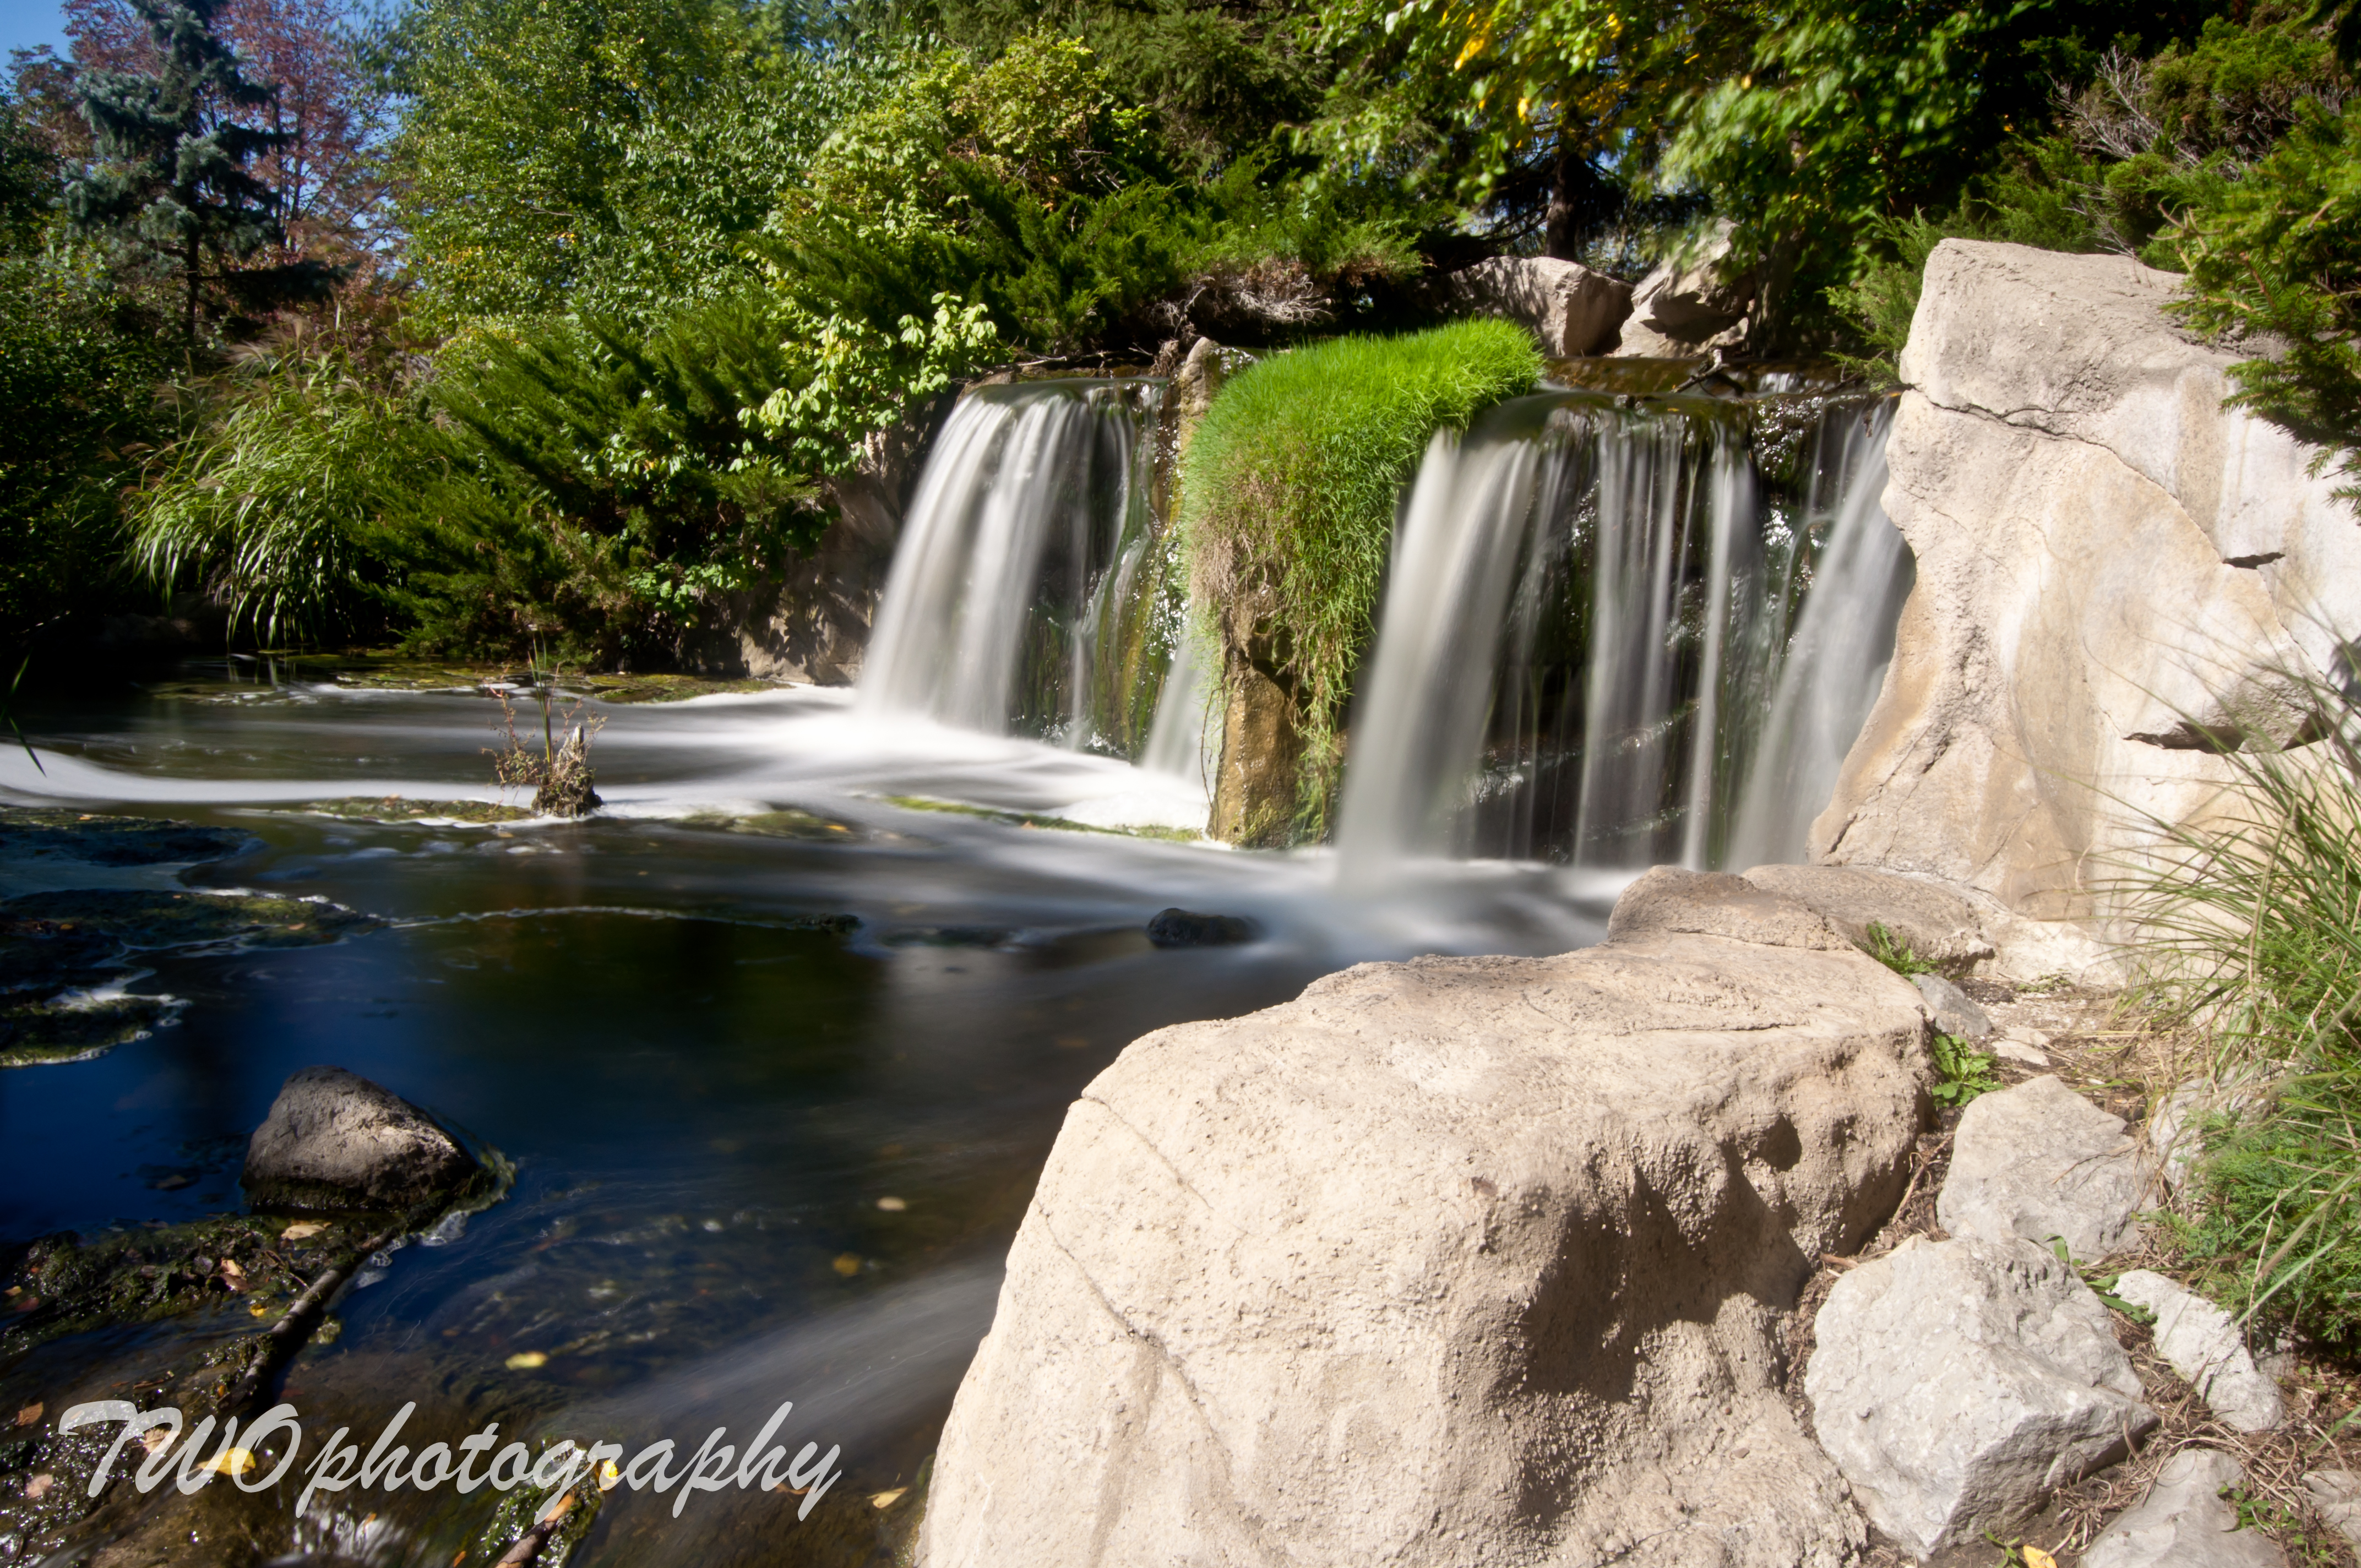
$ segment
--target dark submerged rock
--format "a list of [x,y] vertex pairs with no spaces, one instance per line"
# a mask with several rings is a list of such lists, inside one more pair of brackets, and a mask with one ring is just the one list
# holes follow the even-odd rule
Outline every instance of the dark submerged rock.
[[463,1191],[488,1179],[489,1173],[458,1139],[424,1111],[383,1088],[342,1069],[316,1065],[291,1074],[265,1120],[250,1137],[241,1182],[251,1202],[266,1208],[330,1212],[406,1212]]
[[213,861],[237,855],[259,843],[250,833],[179,821],[79,813],[69,809],[0,807],[0,861],[70,861],[112,867],[124,867]]
[[1193,912],[1170,906],[1158,913],[1148,921],[1146,931],[1150,941],[1160,948],[1240,944],[1251,941],[1259,934],[1254,923],[1242,917]]
[[292,948],[327,943],[381,925],[376,918],[328,902],[253,894],[184,893],[143,889],[94,889],[33,893],[0,904],[0,917],[54,923],[63,934],[96,933],[131,949],[154,949],[228,941],[261,948]]

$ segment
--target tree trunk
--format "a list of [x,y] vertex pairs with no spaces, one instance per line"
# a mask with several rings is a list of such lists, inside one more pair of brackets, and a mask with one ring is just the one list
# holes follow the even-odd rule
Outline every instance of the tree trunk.
[[1546,212],[1544,237],[1546,254],[1553,258],[1577,260],[1583,244],[1611,219],[1620,205],[1620,192],[1601,177],[1596,167],[1571,144],[1562,140],[1553,176],[1552,191]]

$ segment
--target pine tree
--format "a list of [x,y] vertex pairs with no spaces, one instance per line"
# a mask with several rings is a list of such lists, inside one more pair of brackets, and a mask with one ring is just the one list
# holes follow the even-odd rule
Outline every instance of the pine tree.
[[[66,208],[77,225],[141,244],[177,266],[181,275],[185,334],[194,341],[208,252],[215,258],[214,282],[224,280],[223,258],[243,258],[283,237],[276,193],[247,168],[256,155],[277,149],[291,139],[287,133],[242,123],[236,114],[272,106],[276,89],[249,81],[237,56],[213,27],[219,0],[131,0],[156,41],[159,63],[155,75],[119,71],[88,71],[80,84],[82,112],[91,127],[101,166],[68,188]],[[247,297],[304,292],[316,281],[300,267],[266,269],[267,276],[240,280]]]

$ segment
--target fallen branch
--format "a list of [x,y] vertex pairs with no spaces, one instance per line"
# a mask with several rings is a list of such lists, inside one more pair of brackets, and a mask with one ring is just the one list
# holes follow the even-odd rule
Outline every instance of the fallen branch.
[[256,1407],[278,1374],[315,1332],[335,1295],[365,1260],[392,1243],[400,1232],[388,1230],[363,1242],[356,1252],[319,1275],[264,1336],[262,1348],[219,1406],[226,1415],[242,1415]]

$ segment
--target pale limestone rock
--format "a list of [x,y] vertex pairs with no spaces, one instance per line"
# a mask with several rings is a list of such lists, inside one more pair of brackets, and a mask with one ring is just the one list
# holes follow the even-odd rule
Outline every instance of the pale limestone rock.
[[1967,1040],[1983,1040],[1993,1033],[1993,1024],[1982,1008],[1955,984],[1937,974],[1923,973],[1911,977],[1931,1012],[1936,1028],[1942,1033]]
[[2277,1382],[2258,1367],[2235,1321],[2227,1312],[2166,1277],[2148,1270],[2129,1270],[2118,1277],[2114,1294],[2156,1314],[2155,1341],[2159,1354],[2198,1392],[2216,1416],[2240,1431],[2259,1432],[2274,1429],[2284,1416],[2284,1402]]
[[1978,1097],[1963,1111],[1954,1135],[1951,1163],[1938,1201],[1938,1221],[1949,1234],[1998,1241],[2016,1236],[2046,1246],[2061,1238],[2078,1261],[2102,1258],[2129,1243],[2151,1186],[2145,1162],[2124,1121],[2090,1103],[2052,1075]]
[[1858,867],[1773,864],[1755,867],[1742,873],[1747,881],[1803,904],[1824,916],[1856,944],[1868,945],[1870,924],[1881,925],[1920,958],[1942,967],[1964,967],[1992,957],[1994,950],[1982,908],[1960,892],[1929,880]]
[[2243,1469],[2232,1456],[2216,1449],[2186,1449],[2168,1459],[2146,1497],[2103,1530],[2082,1554],[2082,1568],[2281,1568],[2285,1558],[2277,1546],[2258,1530],[2238,1530],[2235,1508],[2218,1494],[2243,1480]]
[[[1050,1564],[1511,1565],[1596,1562],[1638,1550],[1653,1564],[1772,1568],[1842,1563],[1865,1542],[1840,1479],[1781,1398],[1773,1326],[1821,1252],[1855,1247],[1898,1200],[1925,1103],[1921,1002],[1910,985],[1818,931],[1806,912],[1751,894],[1722,924],[1795,937],[1793,947],[1660,929],[1553,959],[1427,959],[1350,969],[1259,1014],[1163,1029],[1131,1045],[1071,1108],[1014,1245],[994,1327],[964,1380],[940,1442],[919,1556],[931,1568]],[[1642,902],[1705,925],[1675,877],[1658,877]]]
[[1731,246],[1732,228],[1726,221],[1656,267],[1632,291],[1631,307],[1612,353],[1624,356],[1679,357],[1698,356],[1741,345],[1757,290],[1751,275],[1730,280],[1723,275]]
[[1815,1321],[1816,1344],[1805,1378],[1816,1434],[1875,1524],[1917,1555],[2022,1524],[2058,1488],[2123,1455],[2125,1442],[2157,1424],[2102,1303],[2069,1267],[2030,1243],[1959,1238],[1938,1243],[1915,1237],[1839,1278]]
[[2343,1535],[2357,1553],[2361,1553],[2361,1476],[2342,1469],[2313,1472],[2304,1477],[2304,1486],[2312,1505],[2324,1522]]
[[1547,356],[1577,356],[1600,354],[1614,347],[1621,325],[1632,310],[1633,287],[1571,261],[1539,257],[1499,257],[1462,269],[1446,280],[1451,303],[1463,313],[1502,316],[1532,331]]
[[2179,280],[2122,258],[2073,256],[1949,239],[1934,251],[1901,369],[1907,389],[1894,422],[1884,508],[1912,545],[1917,572],[1885,685],[1811,838],[1816,859],[1937,876],[1980,890],[2033,923],[2069,974],[2107,970],[2108,957],[2069,924],[2107,915],[2092,887],[2122,871],[2113,859],[2148,842],[2144,816],[2185,822],[2216,808],[2226,765],[2201,747],[2236,722],[2287,739],[2304,722],[2305,704],[2283,671],[2325,673],[2342,636],[2361,628],[2361,530],[2325,477],[2306,473],[2314,452],[2272,425],[2221,407],[2236,353],[2190,341],[2161,313]]

